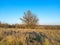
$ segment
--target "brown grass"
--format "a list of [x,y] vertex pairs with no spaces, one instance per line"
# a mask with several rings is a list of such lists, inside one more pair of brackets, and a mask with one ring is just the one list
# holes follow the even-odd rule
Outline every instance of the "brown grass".
[[[60,30],[56,30],[56,29],[52,30],[50,29],[50,30],[48,29],[46,30],[46,29],[17,29],[17,28],[0,28],[0,45],[32,45],[33,44],[33,45],[60,45]],[[39,37],[40,34],[42,34],[44,37],[42,37],[42,40],[44,40],[43,43],[42,42],[39,42],[39,40],[38,39],[41,39]],[[36,39],[33,38],[37,37]],[[32,35],[30,33],[32,33]],[[29,40],[31,40],[31,42]],[[34,32],[36,32],[34,33]],[[36,35],[35,34],[36,33]],[[31,37],[29,38],[29,37]],[[28,38],[26,39],[26,38]],[[27,39],[29,39],[27,40]],[[34,35],[35,35],[35,36]],[[45,36],[46,36],[46,37]]]

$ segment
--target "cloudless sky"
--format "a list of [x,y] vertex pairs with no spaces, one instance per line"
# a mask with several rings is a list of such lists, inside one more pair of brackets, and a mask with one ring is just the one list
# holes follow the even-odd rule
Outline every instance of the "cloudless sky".
[[0,0],[0,21],[3,22],[11,24],[20,23],[21,23],[21,20],[18,18],[21,18],[24,14],[24,12],[28,11],[26,10],[31,10],[32,13],[36,14],[36,16],[37,16],[39,20],[39,24],[45,25],[49,24],[47,25],[60,25],[60,0]]

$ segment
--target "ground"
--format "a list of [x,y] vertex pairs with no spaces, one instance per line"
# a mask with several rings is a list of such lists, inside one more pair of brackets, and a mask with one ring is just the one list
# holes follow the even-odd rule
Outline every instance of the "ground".
[[10,28],[0,28],[0,45],[60,45],[60,30],[59,30],[53,29],[55,30],[49,29],[24,29]]

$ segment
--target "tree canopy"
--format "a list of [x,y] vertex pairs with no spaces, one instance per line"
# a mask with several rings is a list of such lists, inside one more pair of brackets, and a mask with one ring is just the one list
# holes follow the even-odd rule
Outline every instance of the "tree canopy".
[[24,12],[24,16],[21,18],[20,18],[24,24],[28,26],[29,27],[33,26],[38,24],[38,19],[36,15],[30,12],[32,11],[28,10],[27,12]]

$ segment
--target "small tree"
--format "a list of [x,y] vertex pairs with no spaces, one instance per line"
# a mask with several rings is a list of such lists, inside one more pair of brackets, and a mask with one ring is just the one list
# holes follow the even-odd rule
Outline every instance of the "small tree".
[[29,27],[27,28],[34,28],[34,26],[38,24],[38,19],[36,15],[32,14],[30,10],[29,10],[25,13],[24,14],[23,18],[20,18],[24,24],[25,24]]
[[1,20],[0,23],[1,25]]

